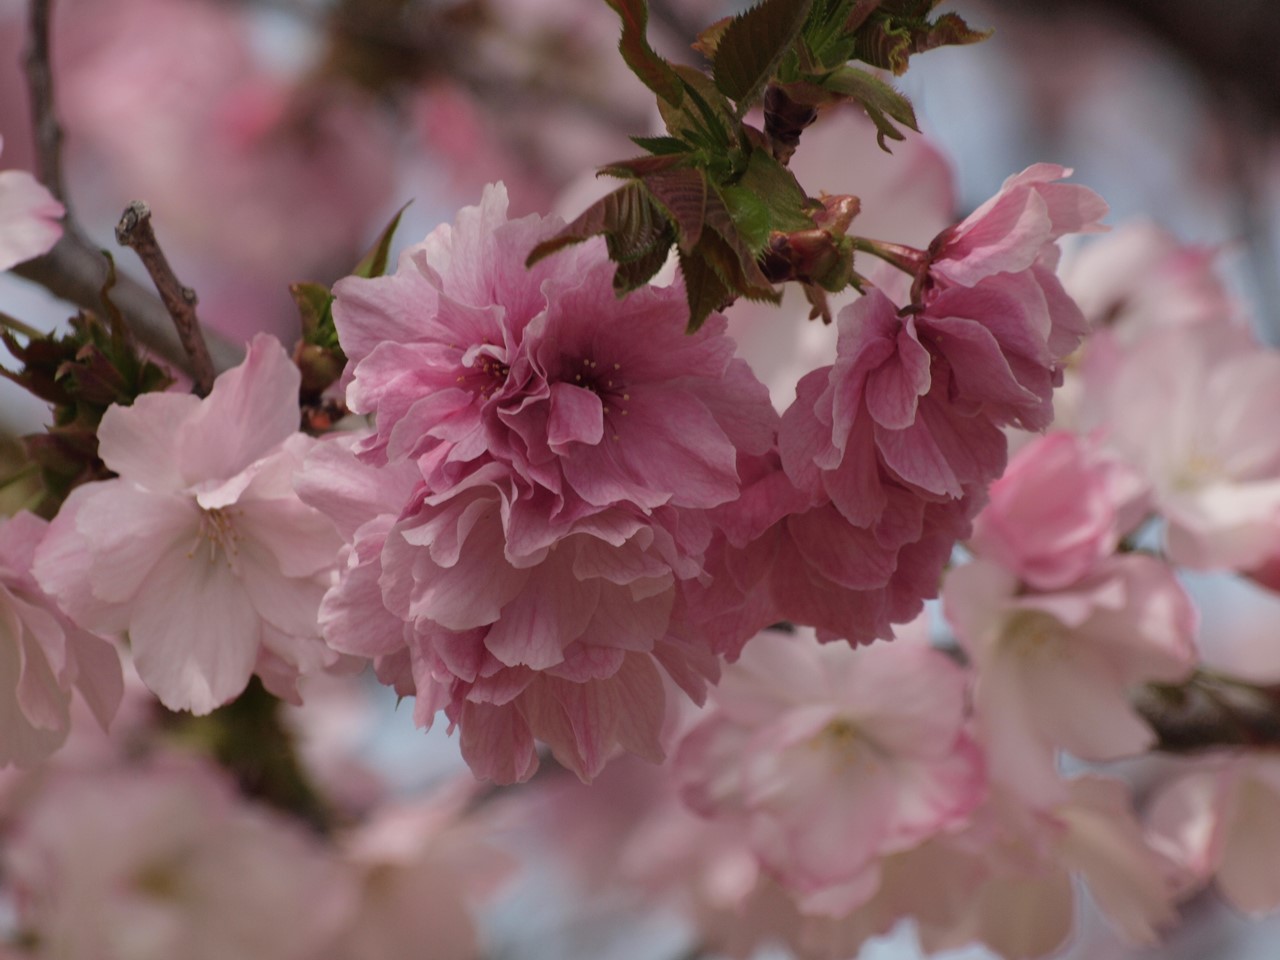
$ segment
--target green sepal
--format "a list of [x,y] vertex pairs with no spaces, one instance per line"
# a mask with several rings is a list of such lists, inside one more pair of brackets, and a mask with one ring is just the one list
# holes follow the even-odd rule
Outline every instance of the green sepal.
[[289,291],[299,311],[302,338],[305,343],[336,349],[339,345],[332,317],[332,304],[335,298],[328,287],[319,283],[303,281],[290,284]]
[[364,278],[380,277],[386,273],[392,241],[403,214],[412,201],[408,201],[397,211],[368,252],[361,259],[352,271],[353,275]]

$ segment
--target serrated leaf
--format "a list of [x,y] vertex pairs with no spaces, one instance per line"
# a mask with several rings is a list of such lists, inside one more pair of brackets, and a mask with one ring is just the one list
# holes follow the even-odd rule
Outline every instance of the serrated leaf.
[[690,334],[696,332],[703,324],[709,315],[719,309],[731,296],[731,291],[717,272],[700,256],[680,253],[680,263],[690,314],[686,330]]
[[384,275],[387,268],[390,250],[394,235],[403,214],[412,201],[408,201],[398,210],[370,249],[361,259],[353,270],[353,275],[365,278],[372,278]]
[[792,172],[781,164],[766,149],[754,149],[751,154],[746,168],[738,186],[763,199],[768,209],[769,230],[789,232],[813,228],[814,224],[809,212],[815,205],[808,197]]
[[613,289],[619,297],[623,296],[644,285],[665,265],[669,255],[670,246],[667,244],[660,247],[656,246],[646,255],[632,261],[618,264],[613,280]]
[[667,136],[647,137],[633,136],[629,138],[637,145],[646,150],[651,154],[659,156],[665,156],[686,154],[694,150],[693,146],[678,138]]
[[[733,263],[725,265],[725,275],[734,290],[750,297],[770,297],[777,294],[757,263],[758,250],[754,249],[738,227],[720,192],[713,188],[708,194],[705,223],[723,242],[732,255]],[[715,247],[715,238],[705,231],[700,249],[705,245]]]
[[659,101],[658,107],[668,133],[714,155],[727,153],[732,141],[729,132],[733,124],[731,107],[708,77],[699,70],[681,65],[673,68],[684,85],[686,96],[684,102],[677,107]]
[[598,201],[554,236],[535,246],[526,259],[526,266],[531,266],[545,257],[565,247],[598,235],[604,235],[610,259],[618,264],[614,279],[614,290],[625,292],[652,276],[663,263],[674,239],[675,229],[641,182],[636,179]]
[[622,161],[613,162],[600,168],[598,174],[624,179],[639,179],[652,174],[686,164],[685,158],[668,155],[661,156],[647,155]]
[[823,78],[822,85],[825,89],[853,100],[861,106],[876,126],[878,143],[882,150],[889,151],[885,139],[903,140],[904,136],[895,126],[893,121],[918,132],[918,126],[913,107],[908,99],[889,84],[865,71],[845,66]]
[[701,171],[690,167],[683,167],[656,172],[644,177],[642,181],[655,201],[663,208],[671,222],[675,225],[677,242],[682,252],[689,254],[698,243],[703,231],[708,186],[705,174]]
[[729,25],[733,20],[734,16],[726,16],[715,22],[699,33],[697,39],[692,45],[692,49],[700,53],[709,60],[713,60],[721,38]]
[[713,77],[717,88],[737,104],[739,117],[756,100],[784,55],[798,37],[811,7],[813,0],[764,0],[759,4],[733,19],[720,37],[713,62]]
[[647,38],[648,6],[646,0],[605,0],[621,19],[622,27],[619,49],[627,65],[638,78],[663,101],[677,107],[683,102],[684,88],[669,63],[658,54],[649,44]]
[[917,54],[948,45],[964,45],[982,41],[990,37],[994,31],[990,29],[981,31],[970,28],[958,14],[946,13],[928,27],[927,31],[921,34],[917,34],[912,43],[912,53]]
[[734,226],[749,250],[755,255],[759,255],[767,245],[771,228],[771,219],[765,198],[740,185],[720,187],[720,194],[731,215]]
[[804,46],[809,56],[823,69],[830,69],[846,63],[852,50],[854,28],[849,26],[849,21],[857,7],[869,3],[878,6],[879,0],[816,0],[802,32]]

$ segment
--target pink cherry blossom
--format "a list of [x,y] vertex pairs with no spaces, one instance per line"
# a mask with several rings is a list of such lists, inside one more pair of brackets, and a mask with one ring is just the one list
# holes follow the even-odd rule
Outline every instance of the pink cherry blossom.
[[1219,325],[1238,321],[1241,311],[1214,266],[1219,250],[1185,245],[1165,229],[1144,221],[1131,221],[1065,255],[1059,272],[1065,289],[1075,299],[1092,328],[1112,329],[1124,343],[1132,343],[1152,329],[1164,326]]
[[1280,403],[1280,354],[1260,347],[1245,331],[1227,326],[1198,325],[1191,328],[1155,329],[1127,350],[1111,338],[1099,337],[1092,344],[1083,368],[1086,391],[1082,425],[1100,428],[1110,448],[1134,467],[1151,486],[1152,506],[1166,518],[1168,552],[1175,562],[1199,569],[1250,570],[1267,562],[1280,545],[1280,440],[1269,412]]
[[1003,476],[989,488],[989,502],[976,519],[970,545],[977,554],[1001,565],[1038,590],[1060,589],[1081,578],[1115,549],[1121,535],[1134,520],[1134,491],[1142,489],[1138,476],[1120,462],[1101,453],[1091,439],[1059,431],[1027,444],[1013,457]]
[[111,643],[74,625],[37,583],[31,571],[34,556],[49,524],[27,512],[0,521],[0,693],[0,767],[12,764],[28,768],[51,754],[66,740],[71,724],[71,688],[77,689],[104,730],[115,715],[124,691],[119,656]]
[[[16,264],[45,253],[52,248],[62,234],[60,221],[65,212],[63,205],[28,172],[19,170],[0,171],[0,271],[7,270]],[[0,154],[3,150],[3,139],[0,137]]]
[[340,840],[341,854],[356,878],[360,900],[343,931],[319,956],[325,960],[381,960],[397,956],[413,956],[429,944],[431,960],[471,960],[480,953],[474,907],[498,888],[516,866],[510,856],[485,839],[480,818],[465,816],[476,791],[474,781],[439,788],[427,802],[382,806],[371,821]]
[[[1060,359],[1079,339],[1055,333],[1059,326],[1039,284],[1027,275],[999,275],[970,288],[955,287],[939,292],[916,314],[901,315],[886,295],[874,290],[840,313],[840,343],[835,364],[812,372],[799,382],[796,401],[782,417],[778,447],[788,478],[818,506],[830,503],[868,546],[859,552],[862,565],[881,569],[879,582],[852,581],[828,568],[826,577],[856,589],[894,584],[902,594],[915,592],[914,600],[900,600],[889,620],[908,619],[918,613],[922,599],[934,595],[952,542],[969,534],[968,522],[981,503],[987,485],[1003,472],[1006,457],[1005,424],[1041,429],[1052,417],[1051,397]],[[845,632],[854,643],[887,634],[883,622],[868,630],[862,621]],[[804,552],[806,534],[797,534],[797,542]],[[835,534],[830,524],[821,524],[828,537]],[[800,623],[817,623],[816,618],[801,616]]]
[[1094,567],[1084,579],[1055,592],[1019,591],[1018,576],[986,561],[975,561],[951,571],[944,585],[945,611],[959,642],[973,662],[977,675],[974,699],[979,736],[987,751],[992,777],[1032,804],[1050,805],[1061,801],[1063,788],[1056,771],[1057,748],[1086,760],[1107,760],[1139,754],[1152,745],[1155,734],[1130,706],[1129,693],[1134,686],[1150,682],[1174,683],[1186,679],[1197,663],[1193,641],[1196,619],[1192,604],[1168,567],[1154,558],[1134,554],[1110,558]]
[[[349,549],[345,573],[322,607],[326,636],[333,647],[375,657],[380,676],[416,696],[415,719],[426,726],[439,709],[459,728],[461,749],[477,774],[504,782],[526,779],[537,766],[535,739],[547,743],[559,761],[589,780],[618,747],[657,760],[665,699],[663,673],[695,698],[717,671],[711,644],[690,627],[679,585],[700,576],[713,529],[705,511],[734,502],[740,494],[738,459],[770,451],[777,421],[764,388],[734,355],[723,317],[713,316],[695,336],[683,333],[688,309],[679,288],[646,288],[618,300],[603,245],[590,243],[525,269],[528,251],[558,227],[556,221],[507,220],[505,190],[488,188],[482,201],[405,253],[395,274],[372,280],[349,278],[336,285],[335,322],[350,361],[348,399],[353,410],[376,415],[376,430],[345,453],[336,448],[316,458],[299,483],[309,502],[343,513]],[[356,507],[359,470],[387,476],[366,483],[368,507]]]
[[1060,949],[1071,934],[1077,910],[1072,875],[1081,877],[1094,895],[1094,901],[1125,942],[1150,947],[1178,919],[1174,904],[1182,877],[1175,863],[1146,843],[1123,781],[1088,775],[1065,783],[1060,801],[1050,810],[1030,810],[996,789],[989,804],[980,811],[971,830],[951,840],[952,855],[976,859],[977,872],[969,874],[969,885],[952,890],[963,906],[954,911],[921,918],[921,945],[931,954],[980,941],[1007,960],[1025,960],[1047,956]]
[[350,884],[340,868],[296,822],[243,803],[219,770],[168,756],[146,766],[62,774],[48,783],[18,823],[4,856],[5,879],[13,885],[21,927],[32,932],[35,958],[92,957],[107,960],[165,960],[178,956],[199,960],[220,960],[233,956],[310,960],[332,939],[353,905]]
[[1055,182],[1071,175],[1071,170],[1054,164],[1038,163],[1006,179],[997,195],[984,202],[964,221],[940,234],[930,246],[931,275],[942,283],[971,287],[989,276],[1033,271],[1040,278],[1047,275],[1040,271],[1052,271],[1058,262],[1057,240],[1068,234],[1104,231],[1099,222],[1109,209],[1097,194],[1083,186]]
[[687,802],[706,816],[740,818],[760,859],[807,912],[839,917],[869,899],[879,887],[881,858],[917,846],[935,834],[960,826],[985,794],[984,764],[979,749],[962,731],[965,712],[965,673],[944,655],[920,644],[890,644],[859,649],[813,645],[811,637],[765,632],[752,641],[713,694],[716,709],[683,740],[677,760]]
[[120,478],[78,487],[63,505],[36,557],[35,576],[81,626],[103,632],[128,632],[134,662],[144,682],[170,708],[205,713],[238,695],[256,670],[278,695],[296,700],[291,684],[298,674],[332,666],[338,657],[320,641],[317,614],[341,541],[330,520],[298,500],[291,481],[313,441],[297,431],[299,374],[277,341],[259,335],[241,365],[219,376],[208,399],[173,393],[142,395],[130,408],[110,407],[99,429],[100,455]]
[[1275,868],[1280,849],[1280,760],[1265,753],[1248,752],[1235,755],[1219,755],[1197,763],[1159,788],[1148,812],[1148,834],[1151,844],[1187,869],[1189,876],[1187,895],[1212,880],[1232,907],[1257,917],[1280,910],[1280,879]]

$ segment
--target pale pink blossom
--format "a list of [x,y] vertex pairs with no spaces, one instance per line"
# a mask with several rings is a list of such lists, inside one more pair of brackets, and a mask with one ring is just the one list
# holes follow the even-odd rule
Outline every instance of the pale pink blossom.
[[1227,325],[1239,320],[1241,308],[1228,291],[1215,266],[1218,249],[1185,245],[1165,229],[1145,221],[1130,221],[1116,228],[1112,233],[1071,250],[1063,259],[1059,274],[1065,289],[1074,298],[1092,328],[1111,328],[1125,344],[1131,344],[1151,330],[1164,326]]
[[1129,692],[1141,683],[1182,681],[1195,669],[1195,610],[1170,569],[1155,558],[1134,554],[1104,560],[1079,581],[1054,592],[1020,591],[1017,575],[981,559],[950,572],[943,589],[946,615],[977,673],[974,700],[978,733],[987,752],[992,778],[1031,803],[1044,806],[1061,802],[1063,788],[1056,771],[1056,751],[1062,749],[1081,759],[1101,761],[1140,754],[1154,744],[1155,733],[1130,705]]
[[79,624],[103,633],[127,631],[135,665],[144,682],[170,708],[205,713],[237,696],[256,670],[277,694],[296,701],[295,676],[334,665],[338,657],[320,641],[317,614],[341,541],[332,523],[293,493],[293,475],[313,441],[298,432],[298,372],[277,341],[261,335],[252,342],[245,363],[219,376],[208,399],[173,393],[142,395],[129,408],[110,407],[99,429],[100,455],[119,478],[78,487],[62,507],[36,557],[35,576]]
[[[0,271],[7,270],[16,264],[45,253],[52,248],[62,234],[61,219],[65,212],[63,205],[28,172],[20,170],[0,170]],[[0,138],[0,154],[3,150],[3,138]]]
[[1257,917],[1280,910],[1280,874],[1275,867],[1280,856],[1280,759],[1260,751],[1213,757],[1172,778],[1157,791],[1148,812],[1148,837],[1152,845],[1188,870],[1187,894],[1215,879],[1218,890],[1234,908]]
[[105,960],[166,960],[179,956],[199,960],[222,960],[230,956],[309,960],[333,938],[352,906],[352,890],[342,870],[298,823],[243,802],[220,772],[185,759],[165,758],[140,767],[63,774],[51,780],[18,822],[4,855],[5,878],[15,892],[19,924],[33,936],[33,956],[42,958],[89,957]]
[[1127,943],[1152,947],[1177,919],[1175,904],[1182,873],[1171,860],[1147,844],[1123,781],[1088,775],[1066,783],[1059,803],[1051,810],[1029,810],[996,791],[970,832],[953,840],[953,853],[978,859],[978,869],[967,887],[953,890],[963,906],[938,918],[924,917],[920,925],[921,944],[929,954],[980,941],[1006,960],[1027,960],[1052,954],[1063,946],[1075,926],[1076,899],[1072,875],[1082,877],[1105,917]]
[[1280,440],[1270,412],[1280,404],[1280,355],[1262,347],[1239,328],[1202,325],[1154,330],[1128,349],[1102,336],[1092,343],[1083,367],[1086,391],[1082,425],[1100,428],[1110,448],[1132,465],[1151,486],[1152,505],[1167,521],[1166,537],[1169,555],[1177,563],[1199,569],[1249,570],[1266,564],[1280,545]]
[[1013,457],[1003,475],[989,489],[989,503],[975,519],[970,546],[981,557],[996,562],[1038,590],[1060,589],[1079,579],[1116,549],[1121,535],[1141,516],[1141,481],[1128,467],[1098,450],[1092,439],[1065,432],[1056,432],[1028,443]]
[[966,676],[948,657],[921,644],[879,644],[855,650],[842,645],[816,646],[810,636],[765,632],[753,640],[713,693],[715,709],[682,741],[677,762],[686,800],[705,816],[740,820],[759,859],[807,912],[838,918],[872,897],[880,885],[882,858],[916,847],[934,835],[958,828],[984,797],[986,780],[981,752],[964,732]]
[[74,625],[37,583],[30,566],[48,527],[47,522],[25,512],[0,521],[0,767],[12,764],[28,768],[51,754],[64,743],[70,730],[72,689],[76,688],[104,730],[115,715],[124,692],[119,656],[111,643]]
[[319,956],[327,960],[386,960],[391,957],[416,955],[427,949],[432,960],[473,960],[480,952],[475,912],[478,905],[494,893],[516,866],[510,856],[485,838],[479,817],[468,817],[467,805],[476,798],[473,780],[465,785],[452,784],[437,790],[427,802],[382,806],[370,821],[339,841],[341,855],[357,884],[359,901],[347,924]]

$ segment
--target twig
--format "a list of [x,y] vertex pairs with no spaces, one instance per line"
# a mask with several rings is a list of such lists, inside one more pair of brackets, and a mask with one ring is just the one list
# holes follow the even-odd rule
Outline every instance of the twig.
[[197,298],[194,290],[181,284],[174,273],[157,241],[150,221],[151,213],[147,205],[134,200],[125,210],[115,230],[117,242],[134,250],[145,266],[177,330],[179,339],[190,360],[194,392],[205,397],[212,387],[215,374],[213,362],[201,331],[195,309]]
[[51,0],[31,0],[28,45],[25,56],[25,62],[35,137],[37,173],[39,180],[61,201],[67,201],[61,161],[62,131],[54,110],[53,83],[50,52],[50,16]]
[[1280,687],[1254,685],[1238,679],[1202,670],[1183,686],[1154,685],[1142,689],[1135,698],[1135,706],[1159,736],[1158,749],[1169,752],[1184,753],[1231,746],[1261,748],[1280,748]]
[[[59,298],[98,314],[103,312],[102,291],[107,278],[107,262],[101,251],[76,230],[68,229],[55,247],[48,254],[16,265],[11,272],[44,288]],[[120,275],[111,291],[112,300],[128,320],[131,331],[138,340],[157,356],[185,371],[188,361],[168,312],[154,293],[127,276]],[[209,336],[216,369],[225,370],[241,362],[243,352],[222,337]]]

